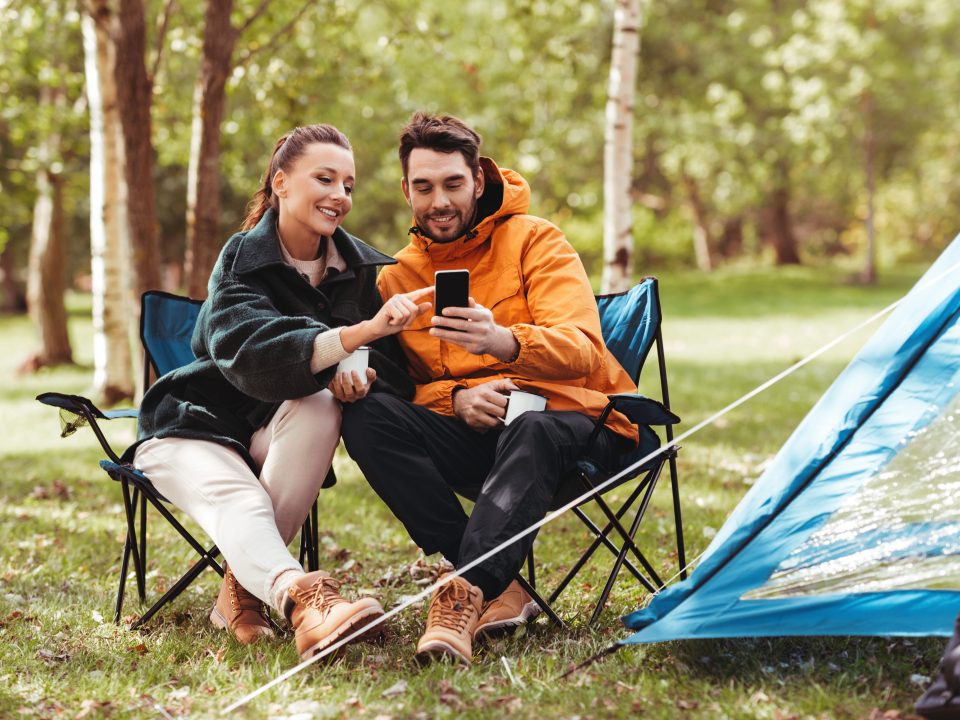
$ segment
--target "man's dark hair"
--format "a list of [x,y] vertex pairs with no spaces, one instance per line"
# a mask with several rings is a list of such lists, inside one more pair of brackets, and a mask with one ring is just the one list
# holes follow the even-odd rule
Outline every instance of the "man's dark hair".
[[458,118],[450,115],[436,116],[418,110],[400,134],[399,155],[404,177],[407,176],[409,156],[415,148],[422,148],[444,153],[460,152],[474,176],[480,173],[479,150],[481,139],[480,135]]

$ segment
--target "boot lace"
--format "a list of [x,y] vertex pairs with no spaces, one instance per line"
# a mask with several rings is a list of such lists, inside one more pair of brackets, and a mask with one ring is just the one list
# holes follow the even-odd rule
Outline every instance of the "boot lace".
[[428,612],[428,624],[440,626],[459,632],[463,632],[468,622],[472,607],[469,590],[462,583],[450,582],[438,590]]
[[245,611],[251,611],[260,616],[265,624],[267,621],[267,609],[264,603],[240,585],[231,571],[227,568],[229,594],[232,608],[236,616]]
[[303,606],[313,608],[321,612],[324,617],[333,606],[347,602],[339,593],[341,582],[331,577],[319,577],[306,591],[292,586],[287,593],[293,596],[294,600]]

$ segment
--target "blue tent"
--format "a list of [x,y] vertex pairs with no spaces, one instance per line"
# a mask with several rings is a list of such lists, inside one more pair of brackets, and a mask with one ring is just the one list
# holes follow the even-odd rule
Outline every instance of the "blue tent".
[[712,541],[692,576],[654,597],[649,606],[624,617],[625,626],[639,631],[623,642],[638,643],[694,638],[812,635],[950,636],[960,605],[960,311],[960,237],[947,248],[805,418]]

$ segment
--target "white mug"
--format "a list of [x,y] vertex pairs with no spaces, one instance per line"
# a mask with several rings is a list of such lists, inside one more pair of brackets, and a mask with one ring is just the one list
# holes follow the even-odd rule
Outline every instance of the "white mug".
[[533,393],[515,390],[510,393],[508,400],[507,413],[504,419],[504,424],[508,425],[521,414],[528,411],[542,411],[546,408],[547,398],[541,395]]
[[357,372],[364,385],[367,384],[366,370],[368,366],[370,348],[366,346],[361,346],[348,356],[339,362],[337,368],[338,372],[345,373]]

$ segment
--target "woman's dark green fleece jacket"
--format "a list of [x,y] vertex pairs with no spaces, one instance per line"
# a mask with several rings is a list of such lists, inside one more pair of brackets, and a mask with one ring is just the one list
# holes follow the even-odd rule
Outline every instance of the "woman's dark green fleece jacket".
[[[317,335],[333,327],[351,325],[374,316],[382,304],[375,284],[378,266],[396,262],[338,227],[332,238],[348,268],[314,287],[282,258],[276,227],[277,215],[271,208],[254,228],[231,237],[222,250],[209,282],[207,299],[202,306],[191,342],[196,361],[164,375],[147,392],[140,407],[137,443],[126,451],[124,459],[130,461],[138,444],[149,438],[178,437],[214,441],[237,450],[256,473],[260,472],[248,451],[252,434],[268,422],[282,402],[316,393],[326,387],[335,373],[335,365],[313,374],[310,367]],[[369,362],[379,376],[371,391],[388,391],[410,399],[414,386],[404,371],[403,356],[393,336],[373,343]]]

